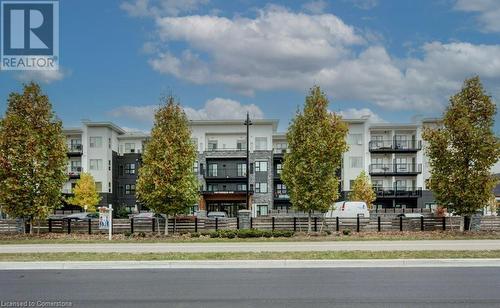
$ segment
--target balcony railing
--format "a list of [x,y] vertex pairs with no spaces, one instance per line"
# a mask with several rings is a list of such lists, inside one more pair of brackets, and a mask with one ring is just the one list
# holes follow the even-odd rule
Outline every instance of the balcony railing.
[[206,151],[209,152],[216,152],[233,151],[246,151],[246,149],[245,147],[241,147],[239,148],[207,148]]
[[289,200],[290,198],[288,194],[284,193],[274,193],[274,199],[281,200]]
[[222,169],[212,170],[204,170],[204,174],[205,178],[225,179],[234,178],[246,178],[246,170],[237,169],[235,168],[220,168]]
[[[202,194],[246,194],[246,190],[203,190],[199,192]],[[249,194],[253,194],[253,190],[249,190]]]
[[83,152],[83,148],[81,144],[73,144],[68,146],[68,154],[71,155],[81,155]]
[[369,142],[369,150],[372,152],[414,152],[422,149],[421,141],[413,140],[373,140]]
[[82,169],[81,167],[71,167],[68,173],[69,178],[72,179],[79,179]]
[[422,188],[404,187],[384,187],[386,188],[379,187],[375,187],[373,188],[376,194],[377,198],[417,198],[422,196]]
[[370,175],[414,175],[418,174],[422,172],[422,164],[402,163],[395,163],[393,164],[370,164],[369,171]]

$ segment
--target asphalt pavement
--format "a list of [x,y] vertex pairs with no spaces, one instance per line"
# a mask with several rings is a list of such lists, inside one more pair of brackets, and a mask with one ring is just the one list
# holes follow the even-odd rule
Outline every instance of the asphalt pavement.
[[33,307],[55,305],[77,307],[280,307],[493,307],[500,307],[500,268],[467,268],[348,268],[324,269],[147,269],[125,270],[70,270],[0,271],[0,299],[2,307],[15,303],[33,303]]
[[264,251],[273,252],[296,251],[407,251],[434,250],[500,250],[500,240],[420,240],[416,241],[404,240],[402,241],[334,241],[274,242],[222,242],[200,243],[120,243],[84,244],[18,244],[14,245],[8,244],[4,245],[0,244],[0,253],[24,253],[63,252],[84,252],[107,253],[111,252],[132,253],[154,253],[177,252],[260,252]]

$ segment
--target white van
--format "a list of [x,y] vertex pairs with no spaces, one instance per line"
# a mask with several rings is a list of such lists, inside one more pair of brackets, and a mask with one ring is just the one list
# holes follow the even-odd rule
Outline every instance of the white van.
[[325,218],[345,217],[354,218],[359,217],[357,216],[368,218],[370,217],[370,215],[367,204],[361,201],[343,201],[341,202],[337,202],[331,207],[329,211],[325,213]]

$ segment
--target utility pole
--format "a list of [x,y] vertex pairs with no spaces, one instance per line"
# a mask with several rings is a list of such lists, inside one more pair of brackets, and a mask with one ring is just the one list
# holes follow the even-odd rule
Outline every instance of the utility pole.
[[246,207],[249,211],[249,172],[250,174],[249,165],[249,128],[252,123],[250,120],[249,114],[247,111],[247,115],[246,120],[244,123],[246,126]]

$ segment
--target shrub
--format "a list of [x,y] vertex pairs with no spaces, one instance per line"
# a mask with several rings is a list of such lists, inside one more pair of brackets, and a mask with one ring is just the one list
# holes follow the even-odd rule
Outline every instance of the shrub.
[[124,232],[124,236],[127,237],[129,237],[133,234],[131,232],[127,230],[127,231]]
[[349,236],[351,234],[351,230],[349,229],[344,229],[346,230],[342,230],[343,235]]
[[192,233],[190,234],[191,238],[199,238],[201,234],[197,232]]
[[144,237],[142,238],[146,237],[146,236],[145,232],[139,232],[138,235],[140,237]]

